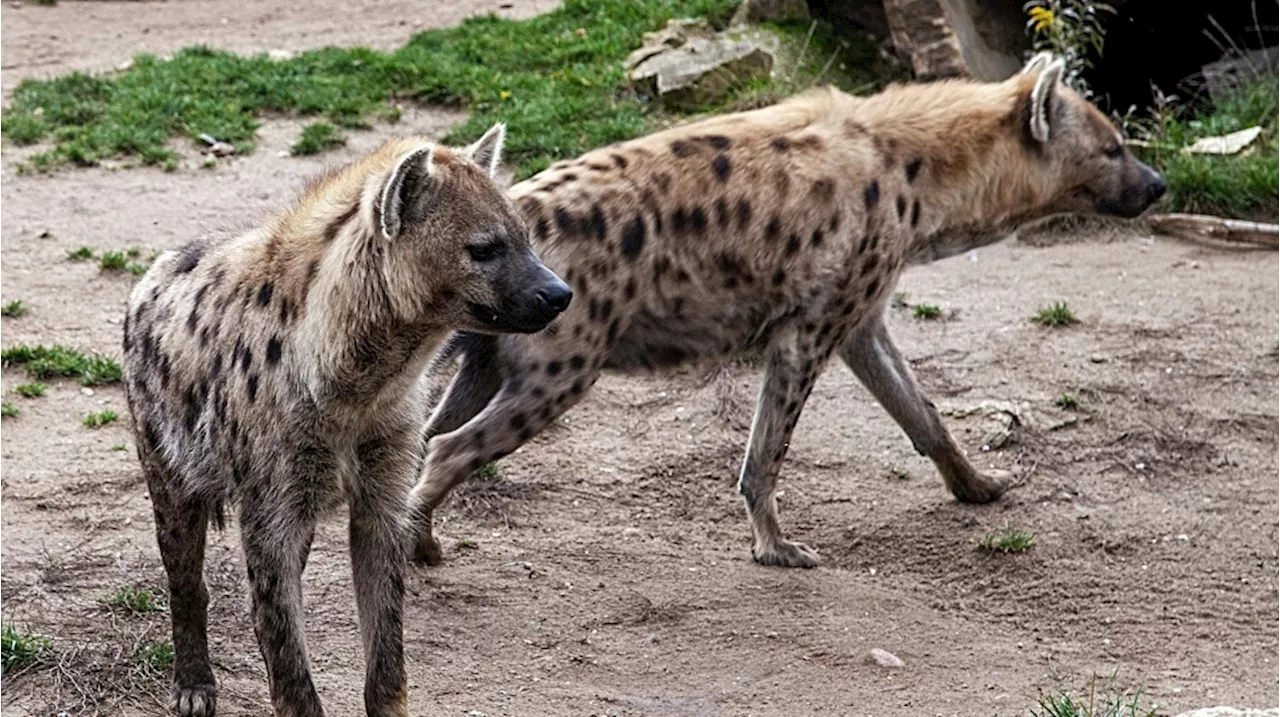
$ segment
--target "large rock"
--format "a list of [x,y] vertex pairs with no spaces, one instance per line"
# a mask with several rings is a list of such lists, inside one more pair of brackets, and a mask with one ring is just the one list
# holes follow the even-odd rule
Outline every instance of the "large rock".
[[1018,0],[883,0],[886,19],[896,49],[910,64],[917,78],[930,79],[967,75],[983,81],[995,81],[1005,79],[1019,70],[1029,43],[1024,30],[1024,17]]
[[898,53],[909,62],[915,76],[923,80],[960,76],[967,74],[958,41],[946,17],[939,0],[883,0],[891,36]]
[[773,63],[773,55],[756,41],[715,34],[706,24],[699,21],[684,21],[672,20],[663,31],[646,34],[644,47],[632,53],[627,60],[629,76],[638,89],[658,99],[662,105],[678,109],[694,110],[719,100],[733,87],[749,80],[769,76]]

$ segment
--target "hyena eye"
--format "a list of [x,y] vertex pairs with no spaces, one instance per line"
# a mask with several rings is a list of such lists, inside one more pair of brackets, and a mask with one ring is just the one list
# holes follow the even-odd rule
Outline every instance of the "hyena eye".
[[505,252],[505,246],[499,243],[493,242],[484,244],[471,245],[467,247],[469,254],[474,261],[481,262],[486,262],[497,258]]
[[1113,159],[1119,158],[1123,155],[1124,149],[1122,145],[1118,142],[1114,142],[1109,144],[1104,148],[1103,152],[1106,157]]

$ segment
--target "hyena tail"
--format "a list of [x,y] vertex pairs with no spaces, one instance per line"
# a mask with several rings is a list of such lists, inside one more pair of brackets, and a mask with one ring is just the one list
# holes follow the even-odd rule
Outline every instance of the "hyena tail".
[[433,376],[438,375],[461,354],[463,364],[446,389],[444,396],[432,413],[425,434],[426,440],[457,429],[483,410],[497,393],[502,382],[499,354],[499,336],[467,332],[457,332],[449,339],[433,361],[428,373]]

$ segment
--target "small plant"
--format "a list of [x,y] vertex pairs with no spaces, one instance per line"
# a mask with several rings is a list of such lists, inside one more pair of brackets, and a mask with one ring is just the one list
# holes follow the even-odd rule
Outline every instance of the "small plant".
[[1079,409],[1079,399],[1075,394],[1068,392],[1064,392],[1057,397],[1054,402],[1056,406],[1064,409],[1073,411]]
[[29,382],[14,386],[14,391],[25,398],[35,398],[44,396],[48,388],[46,384],[39,382]]
[[893,308],[903,308],[909,306],[908,301],[910,295],[906,292],[897,292],[892,295],[890,303]]
[[108,251],[103,253],[99,260],[99,268],[104,271],[117,270],[115,271],[124,270],[128,262],[127,258],[123,252],[117,251]]
[[19,633],[12,624],[6,624],[0,630],[0,674],[10,674],[16,670],[20,670],[38,663],[47,657],[51,649],[51,643],[48,637],[27,633]]
[[932,304],[916,304],[912,309],[913,316],[918,319],[929,320],[933,320],[941,317],[942,311],[938,305]]
[[1023,6],[1029,17],[1025,27],[1031,35],[1034,52],[1048,51],[1063,59],[1065,66],[1064,81],[1088,99],[1093,93],[1082,75],[1085,70],[1092,68],[1091,55],[1101,57],[1105,32],[1101,20],[1101,13],[1116,14],[1115,9],[1110,5],[1092,0],[1032,0]]
[[83,423],[86,427],[93,428],[99,428],[117,420],[118,416],[114,410],[109,409],[105,409],[97,413],[91,413],[85,416]]
[[1079,320],[1065,302],[1056,302],[1050,306],[1038,309],[1032,317],[1032,321],[1048,327],[1064,327],[1078,324]]
[[496,479],[501,478],[502,474],[500,466],[496,463],[489,463],[476,470],[475,477],[483,479]]
[[111,446],[111,451],[123,451],[127,450],[127,443],[121,443],[115,444]]
[[478,545],[477,542],[469,538],[463,538],[458,540],[457,547],[460,550],[471,550],[478,549]]
[[136,615],[160,611],[165,608],[150,590],[133,586],[124,586],[106,598],[105,602],[108,607],[114,610],[120,610]]
[[1123,691],[1117,691],[1115,684],[1116,676],[1114,672],[1100,695],[1098,689],[1098,675],[1094,675],[1087,698],[1078,698],[1066,692],[1062,692],[1049,696],[1041,695],[1037,701],[1037,706],[1032,709],[1030,717],[1154,717],[1157,713],[1155,708],[1142,705],[1143,695],[1141,688],[1131,695]]
[[5,417],[17,417],[20,413],[20,409],[15,405],[6,401],[0,404],[0,416]]
[[87,260],[93,258],[94,254],[93,249],[87,246],[82,246],[72,250],[68,250],[68,257],[70,260],[77,261]]
[[295,156],[313,155],[345,144],[347,140],[334,125],[327,122],[314,122],[304,127],[298,139],[291,148],[291,154]]
[[26,313],[27,308],[22,300],[14,300],[4,304],[0,309],[0,315],[13,318],[20,317]]
[[166,641],[151,643],[142,643],[138,645],[133,654],[134,661],[144,669],[154,674],[162,674],[171,668],[174,660],[174,651],[171,643]]
[[122,378],[122,369],[116,361],[100,355],[86,355],[79,351],[59,345],[50,346],[38,345],[34,346],[19,345],[0,351],[0,365],[23,365],[27,374],[33,378],[42,379],[57,377],[77,377],[82,385],[91,386],[118,383]]
[[989,552],[1010,553],[1019,553],[1030,549],[1035,543],[1035,534],[1011,527],[1005,528],[987,533],[979,541],[979,547]]

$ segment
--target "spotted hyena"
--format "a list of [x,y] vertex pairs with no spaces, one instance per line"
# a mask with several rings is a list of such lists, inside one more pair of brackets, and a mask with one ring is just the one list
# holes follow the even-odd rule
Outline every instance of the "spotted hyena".
[[576,289],[575,305],[544,332],[533,336],[456,335],[443,356],[464,355],[461,367],[429,421],[426,469],[412,496],[419,522],[415,556],[430,563],[441,558],[430,528],[431,510],[476,467],[512,452],[582,398],[603,370],[663,369],[697,359],[716,359],[749,349],[763,350],[766,369],[738,485],[753,527],[755,559],[763,564],[810,567],[819,562],[812,549],[783,538],[774,498],[776,479],[803,404],[832,353],[838,355],[904,430],[918,452],[932,459],[951,493],[962,502],[990,502],[1008,488],[1012,475],[977,471],[948,432],[885,329],[884,307],[905,265],[932,261],[997,241],[1024,222],[1064,211],[1135,217],[1164,193],[1163,179],[1127,151],[1121,136],[1102,114],[1061,82],[1063,63],[1043,54],[1003,83],[954,81],[893,87],[864,99],[827,88],[765,109],[716,117],[602,149],[554,167],[510,190],[532,229],[538,254]]
[[452,328],[484,332],[539,331],[568,305],[572,290],[533,256],[523,221],[492,181],[505,131],[499,124],[475,144],[460,152],[417,138],[392,139],[376,152],[313,182],[293,208],[243,236],[188,244],[159,258],[131,294],[124,334],[126,386],[140,458],[153,503],[157,537],[169,582],[175,655],[174,707],[179,715],[214,715],[215,690],[206,637],[207,592],[202,572],[207,524],[222,525],[224,504],[238,503],[256,635],[265,661],[275,715],[322,715],[304,642],[301,580],[318,516],[346,500],[350,521],[350,547],[366,667],[365,704],[368,715],[407,715],[402,648],[403,570],[408,539],[407,497],[421,463],[423,422],[427,407],[420,378],[432,352]]

